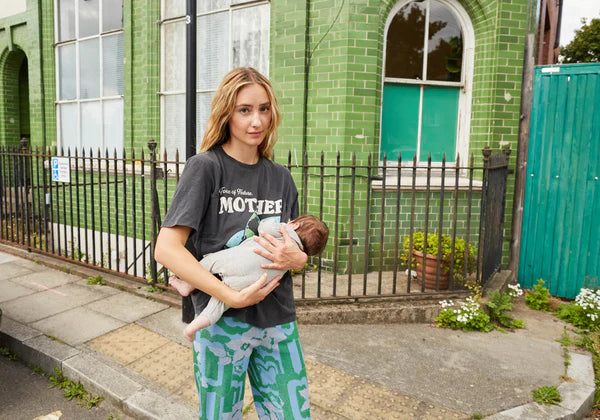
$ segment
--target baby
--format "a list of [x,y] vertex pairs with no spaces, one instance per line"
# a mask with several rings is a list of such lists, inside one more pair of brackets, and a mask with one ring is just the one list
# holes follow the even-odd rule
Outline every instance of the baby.
[[[200,262],[203,267],[212,273],[220,275],[224,283],[233,289],[238,291],[254,283],[265,271],[268,276],[265,285],[276,277],[284,274],[286,270],[268,269],[261,268],[262,265],[272,263],[268,259],[253,252],[258,248],[263,247],[251,237],[237,246],[206,255]],[[327,242],[329,231],[326,225],[314,216],[307,215],[296,218],[284,225],[288,234],[308,256],[316,255],[322,252]],[[184,328],[184,336],[192,342],[196,331],[213,324],[220,319],[222,315],[229,307],[215,297],[211,297],[205,309],[189,324]],[[280,224],[273,218],[261,221],[258,227],[259,236],[267,233],[283,242],[283,238],[280,228]],[[169,278],[169,283],[183,296],[188,296],[195,288],[177,277],[173,276]]]

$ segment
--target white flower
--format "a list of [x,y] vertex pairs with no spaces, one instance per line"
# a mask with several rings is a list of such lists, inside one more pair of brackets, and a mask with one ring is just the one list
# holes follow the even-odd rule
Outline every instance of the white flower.
[[519,284],[514,285],[510,285],[509,283],[508,288],[509,289],[508,293],[510,296],[515,297],[521,296],[523,293],[522,289],[521,289]]

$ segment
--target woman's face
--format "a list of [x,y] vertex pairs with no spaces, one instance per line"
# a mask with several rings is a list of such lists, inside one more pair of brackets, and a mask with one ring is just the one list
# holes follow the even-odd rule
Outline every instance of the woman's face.
[[231,146],[246,148],[257,148],[265,138],[271,121],[271,105],[266,91],[261,85],[255,84],[250,84],[243,87],[238,93],[234,110],[229,122],[230,140]]

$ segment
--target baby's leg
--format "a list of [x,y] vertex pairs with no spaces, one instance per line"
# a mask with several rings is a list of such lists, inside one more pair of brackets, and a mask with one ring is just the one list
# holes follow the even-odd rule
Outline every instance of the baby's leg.
[[184,328],[183,335],[188,341],[193,342],[196,331],[208,327],[210,324],[210,320],[206,317],[200,314],[191,322]]
[[186,282],[175,276],[170,276],[168,281],[170,285],[174,287],[182,296],[188,296],[194,289],[194,287]]

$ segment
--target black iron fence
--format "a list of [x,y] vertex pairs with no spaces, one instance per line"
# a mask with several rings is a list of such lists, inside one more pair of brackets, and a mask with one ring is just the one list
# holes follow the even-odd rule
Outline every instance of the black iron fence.
[[[296,298],[301,300],[397,296],[450,291],[485,282],[501,266],[503,221],[507,171],[508,151],[494,155],[486,148],[482,165],[475,165],[473,156],[466,162],[461,161],[419,164],[415,161],[392,161],[354,154],[346,158],[336,154],[304,155],[298,163],[291,152],[282,163],[290,170],[298,186],[301,213],[310,213],[323,219],[330,228],[330,241],[322,254],[311,259],[305,270],[293,276]],[[21,148],[0,147],[0,240],[8,243],[161,286],[169,273],[152,258],[155,240],[183,168],[178,156],[157,158],[156,143],[150,141],[148,150],[112,152],[88,151],[78,152],[32,149],[23,144]],[[419,250],[433,250],[433,258],[420,257]]]

